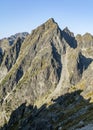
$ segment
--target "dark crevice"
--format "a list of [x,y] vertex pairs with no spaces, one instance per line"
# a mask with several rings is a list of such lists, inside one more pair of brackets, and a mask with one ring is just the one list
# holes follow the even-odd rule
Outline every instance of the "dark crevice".
[[23,68],[20,66],[17,71],[16,74],[16,83],[18,83],[18,82],[21,78],[23,75]]
[[[60,80],[60,78],[62,69],[61,56],[58,52],[56,48],[53,43],[51,43],[52,49],[53,59],[51,59],[51,61],[53,68],[56,68],[57,70],[57,74]],[[55,64],[57,63],[57,65]],[[55,62],[56,60],[56,63]]]
[[17,40],[16,47],[16,60],[18,58],[21,47],[23,41],[24,40],[19,37]]
[[68,43],[70,47],[75,49],[76,47],[77,49],[77,41],[76,41],[74,36],[71,35],[70,30],[69,33],[67,29],[67,31],[65,30],[64,29],[61,33],[63,38],[64,38],[67,43],[67,45]]
[[0,66],[1,64],[2,63],[4,54],[2,48],[0,48]]
[[92,58],[86,58],[85,55],[84,57],[80,51],[79,56],[77,65],[77,69],[78,69],[80,74],[82,75],[82,73],[86,70],[93,60]]

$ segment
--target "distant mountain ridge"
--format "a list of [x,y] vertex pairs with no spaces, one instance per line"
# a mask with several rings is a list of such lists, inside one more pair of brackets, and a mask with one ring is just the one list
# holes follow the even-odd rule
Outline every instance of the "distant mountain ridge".
[[9,45],[12,45],[14,42],[18,37],[22,38],[26,39],[24,38],[30,33],[26,32],[21,32],[23,33],[17,33],[14,35],[9,36],[11,37],[1,39],[1,41],[8,39],[7,40],[9,41]]
[[92,50],[93,42],[93,36],[88,33],[82,36],[80,34],[75,37],[73,33],[66,27],[65,29],[61,30],[57,23],[52,18],[47,21],[32,31],[31,34],[26,33],[19,33],[7,38],[0,40],[0,122],[1,130],[76,130],[81,129],[88,125],[88,124],[92,124],[93,118],[92,116],[93,110],[92,111],[93,106],[92,102],[93,102],[93,57],[93,48]]

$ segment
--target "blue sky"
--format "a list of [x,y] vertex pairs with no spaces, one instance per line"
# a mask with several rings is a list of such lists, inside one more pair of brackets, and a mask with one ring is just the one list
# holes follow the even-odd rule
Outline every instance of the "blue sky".
[[54,18],[55,20],[59,25],[61,29],[65,28],[67,25],[69,29],[76,34],[80,33],[83,34],[86,32],[89,32],[93,34],[93,0],[0,0],[0,38],[6,37],[16,33],[18,32],[22,32],[26,31],[30,33],[32,29],[36,28],[38,26],[50,18]]

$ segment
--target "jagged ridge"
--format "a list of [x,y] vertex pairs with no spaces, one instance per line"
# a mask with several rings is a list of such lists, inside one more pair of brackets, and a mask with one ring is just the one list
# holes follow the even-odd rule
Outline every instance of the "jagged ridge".
[[[86,33],[84,36],[78,35],[75,38],[73,33],[67,28],[61,30],[58,25],[53,19],[49,19],[49,20],[37,28],[29,35],[25,33],[19,37],[16,36],[11,38],[5,39],[4,38],[3,43],[1,39],[0,45],[1,49],[0,50],[0,65],[1,63],[0,70],[1,75],[0,77],[1,81],[0,86],[0,101],[1,105],[0,112],[1,114],[0,119],[0,124],[2,125],[6,122],[8,122],[10,116],[13,110],[14,110],[19,106],[25,102],[27,106],[30,105],[35,105],[38,107],[42,106],[45,102],[48,105],[53,104],[54,99],[61,95],[66,94],[64,93],[70,92],[70,93],[79,89],[83,90],[81,94],[85,98],[92,97],[92,78],[90,74],[93,74],[92,63],[93,65],[93,53],[91,52],[92,48],[92,35]],[[61,129],[63,129],[66,127],[66,123],[60,125]],[[14,130],[17,130],[20,125],[18,126],[19,122]],[[67,104],[67,109],[69,109],[69,104]],[[48,128],[49,123],[46,119]],[[20,117],[21,116],[22,112],[19,112]],[[58,128],[58,121],[57,123],[56,129]],[[12,129],[10,123],[9,129]],[[71,128],[76,126],[72,124]],[[55,107],[59,104],[57,104],[52,107]],[[53,124],[50,123],[52,126],[54,130]],[[28,111],[32,112],[32,109]],[[79,124],[80,120],[77,120]],[[15,124],[16,121],[12,122]],[[66,101],[69,102],[69,99]],[[13,39],[16,38],[16,40]],[[88,79],[87,77],[88,74]],[[73,104],[74,105],[75,101]],[[49,111],[50,113],[50,108]],[[16,117],[16,112],[15,115]]]

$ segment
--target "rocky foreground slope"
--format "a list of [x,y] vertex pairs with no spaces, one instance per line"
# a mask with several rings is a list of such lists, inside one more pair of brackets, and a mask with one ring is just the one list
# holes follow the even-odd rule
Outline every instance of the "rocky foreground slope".
[[87,32],[84,36],[78,35],[75,37],[73,33],[69,31],[67,27],[63,30],[60,29],[58,25],[53,19],[49,19],[49,20],[40,26],[33,30],[31,34],[26,33],[18,34],[7,39],[2,39],[0,42],[0,122],[1,130],[83,130],[89,128],[89,130],[92,129],[93,125],[93,80],[93,36]]

